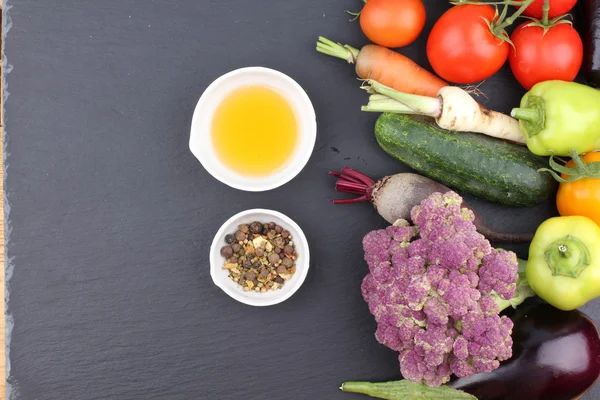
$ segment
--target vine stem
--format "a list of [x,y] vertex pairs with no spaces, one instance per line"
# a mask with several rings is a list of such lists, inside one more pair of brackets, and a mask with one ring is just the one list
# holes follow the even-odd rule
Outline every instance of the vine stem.
[[547,26],[549,22],[549,16],[548,18],[550,7],[550,0],[544,0],[543,9],[542,7],[543,12],[542,23],[544,26]]
[[[350,20],[351,22],[356,20],[360,17],[361,11],[355,12],[347,10],[345,10],[346,13],[354,17],[354,18]],[[362,1],[365,5],[367,2],[367,0],[362,0]]]
[[477,0],[453,0],[450,4],[457,5],[464,5],[468,4],[475,5],[502,5],[515,6],[519,6],[523,4],[522,1],[517,1],[509,0],[503,1],[481,2]]
[[[513,24],[516,20],[516,19],[520,17],[523,12],[532,4],[534,0],[525,0],[525,1],[521,3],[521,5],[517,11],[509,17],[507,18],[499,24],[496,28],[497,29],[504,29],[509,26]],[[547,1],[549,0],[544,0]]]
[[507,4],[505,4],[503,8],[502,12],[499,17],[499,18],[497,19],[501,21],[505,19],[508,11],[509,5]]

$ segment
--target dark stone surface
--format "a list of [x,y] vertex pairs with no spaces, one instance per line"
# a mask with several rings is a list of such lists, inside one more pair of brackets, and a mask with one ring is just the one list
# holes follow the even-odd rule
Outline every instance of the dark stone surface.
[[[15,68],[7,75],[6,132],[6,192],[10,207],[7,255],[11,260],[8,311],[14,321],[9,350],[11,399],[329,399],[351,398],[337,390],[341,381],[354,379],[383,380],[398,377],[396,354],[375,342],[375,324],[360,294],[359,285],[367,269],[362,260],[361,238],[367,231],[384,226],[384,222],[369,205],[333,206],[327,201],[336,196],[328,170],[350,165],[374,177],[407,170],[379,150],[372,133],[376,115],[358,112],[366,100],[351,67],[314,51],[317,35],[359,46],[367,43],[357,23],[349,23],[343,9],[360,7],[359,1],[160,0],[46,1],[19,0],[10,10],[12,25],[5,42],[7,62]],[[197,98],[212,80],[231,69],[253,65],[275,68],[289,74],[306,89],[318,113],[318,140],[310,163],[296,179],[275,191],[257,194],[238,192],[217,182],[205,172],[188,149],[189,125]],[[253,308],[234,302],[210,282],[207,249],[220,224],[236,212],[253,207],[273,208],[290,216],[303,227],[312,247],[312,267],[303,288],[286,303],[265,309]],[[495,229],[518,232],[532,230],[555,211],[552,201],[529,210],[507,209],[468,198]],[[480,86],[489,98],[487,106],[507,113],[524,92],[506,69]],[[427,67],[424,34],[403,52]],[[428,0],[427,31],[446,8],[446,1]],[[598,322],[600,315],[599,301],[584,307]],[[600,398],[598,387],[585,399]],[[514,247],[525,257],[525,246]]]

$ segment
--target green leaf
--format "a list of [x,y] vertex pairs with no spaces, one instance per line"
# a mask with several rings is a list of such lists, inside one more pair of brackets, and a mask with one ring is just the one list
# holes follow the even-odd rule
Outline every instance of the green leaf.
[[[578,153],[571,150],[570,155],[575,165],[574,167],[567,167],[558,163],[554,160],[554,156],[551,156],[549,160],[550,169],[543,168],[538,171],[543,172],[548,172],[552,175],[554,179],[561,183],[565,183],[574,182],[581,179],[587,178],[596,179],[600,179],[600,162],[593,162],[586,164]],[[567,178],[563,178],[558,174],[565,174],[569,176]]]
[[344,392],[362,393],[372,397],[390,400],[477,400],[477,398],[465,392],[443,385],[439,387],[431,387],[405,380],[378,383],[364,382],[344,382],[340,388]]

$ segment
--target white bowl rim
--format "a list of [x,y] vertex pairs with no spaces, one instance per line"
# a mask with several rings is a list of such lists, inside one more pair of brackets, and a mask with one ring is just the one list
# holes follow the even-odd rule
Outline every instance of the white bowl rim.
[[[292,180],[304,169],[313,153],[316,142],[317,130],[316,115],[313,104],[305,90],[293,78],[278,70],[260,66],[250,66],[239,68],[226,73],[216,78],[204,91],[197,102],[191,121],[189,145],[190,150],[209,174],[219,181],[235,189],[251,192],[257,192],[268,191],[282,186]],[[292,165],[285,168],[286,174],[275,180],[270,180],[270,176],[248,182],[233,182],[220,174],[206,159],[202,152],[194,148],[193,144],[194,140],[195,128],[199,123],[198,118],[205,103],[210,100],[211,94],[221,85],[228,80],[239,75],[257,73],[257,72],[272,76],[283,81],[294,90],[294,95],[304,111],[309,114],[310,120],[303,121],[308,124],[306,129],[308,135],[306,148],[299,149]]]
[[[245,304],[258,307],[276,305],[290,298],[303,284],[307,276],[310,265],[310,254],[308,242],[304,233],[297,223],[283,213],[270,209],[256,208],[239,212],[231,217],[223,223],[215,235],[212,242],[209,255],[210,269],[210,273],[214,284],[235,300]],[[222,271],[222,265],[213,263],[213,255],[219,252],[222,245],[222,240],[227,233],[227,228],[235,221],[239,219],[254,214],[265,214],[273,216],[282,220],[287,225],[287,229],[295,231],[294,238],[294,243],[302,243],[304,246],[303,254],[301,255],[302,265],[294,276],[293,280],[286,282],[286,285],[291,284],[293,288],[287,292],[275,291],[280,296],[274,296],[269,300],[257,302],[239,292],[229,289],[231,288],[223,283],[231,278],[218,273]]]

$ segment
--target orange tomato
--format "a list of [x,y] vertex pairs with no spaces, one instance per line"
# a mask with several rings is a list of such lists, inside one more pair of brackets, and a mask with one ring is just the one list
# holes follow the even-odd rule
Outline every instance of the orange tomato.
[[[572,215],[585,216],[593,220],[600,226],[600,178],[584,178],[573,182],[560,183],[557,194],[557,208],[561,216],[570,216]],[[585,154],[582,158],[585,163],[600,162],[600,152],[592,152]],[[572,160],[567,163],[566,167],[574,167],[574,163]],[[569,176],[563,174],[562,177],[565,178]]]
[[406,46],[414,42],[423,30],[426,20],[426,10],[422,0],[368,0],[360,13],[360,25],[363,32],[373,43],[385,47],[394,48]]

